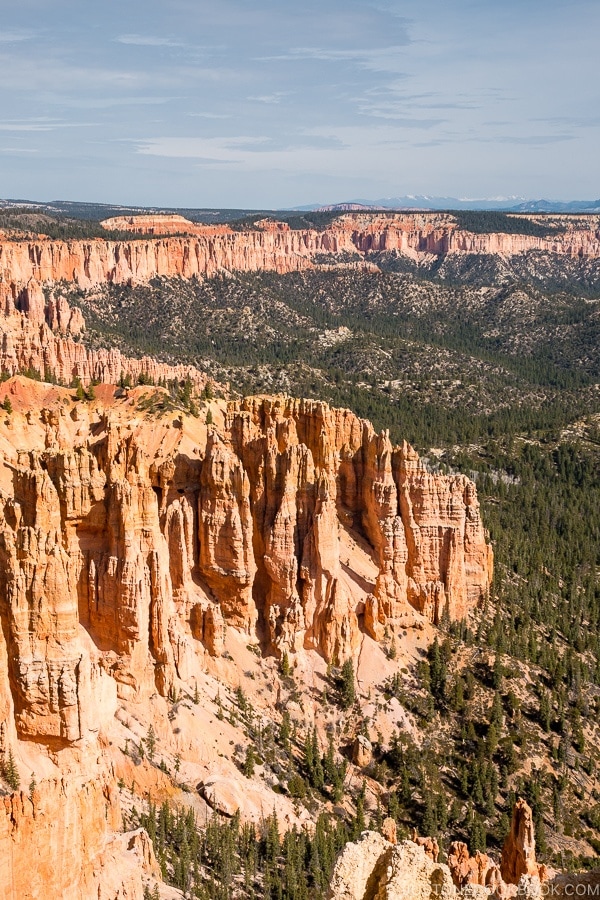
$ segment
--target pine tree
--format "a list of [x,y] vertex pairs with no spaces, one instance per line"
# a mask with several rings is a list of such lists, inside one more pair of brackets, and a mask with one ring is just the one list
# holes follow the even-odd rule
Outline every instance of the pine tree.
[[500,653],[496,653],[494,661],[492,676],[492,682],[493,686],[496,691],[500,690],[502,683],[503,676],[504,672]]
[[501,728],[503,721],[503,707],[502,700],[498,691],[496,691],[493,700],[489,713],[489,719],[490,725],[494,725],[498,728]]
[[255,756],[253,747],[249,744],[246,749],[245,758],[242,771],[245,776],[249,778],[253,776],[255,768]]
[[289,659],[287,651],[284,651],[282,657],[280,667],[280,672],[283,678],[288,678],[290,675],[290,668]]
[[4,765],[4,776],[7,783],[13,792],[17,791],[20,786],[20,778],[12,748],[9,749],[8,757]]
[[355,679],[352,661],[349,659],[344,662],[341,670],[340,687],[340,700],[342,708],[349,709],[354,703],[356,698]]
[[472,853],[479,850],[485,853],[487,837],[485,828],[482,819],[477,815],[475,815],[471,824],[469,846]]
[[434,836],[437,832],[437,822],[431,794],[428,792],[425,799],[425,806],[422,818],[421,825],[422,833],[426,836]]
[[445,694],[447,675],[447,665],[440,648],[437,636],[429,650],[430,686],[431,693],[435,700],[441,702],[445,699]]
[[82,401],[86,398],[85,390],[84,389],[80,377],[76,377],[74,386],[76,391],[76,396],[77,400]]
[[148,728],[147,734],[145,740],[146,749],[147,749],[148,758],[152,761],[153,759],[156,747],[156,734],[151,723]]
[[291,732],[289,711],[284,710],[279,733],[279,740],[283,748],[286,752],[289,751],[290,745],[290,736]]

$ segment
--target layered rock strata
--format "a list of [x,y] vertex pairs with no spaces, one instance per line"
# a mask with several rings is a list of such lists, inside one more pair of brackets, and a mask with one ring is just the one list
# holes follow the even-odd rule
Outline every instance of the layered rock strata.
[[234,231],[227,227],[197,226],[179,221],[172,224],[175,229],[195,232],[188,236],[156,235],[171,230],[164,222],[136,223],[135,219],[109,220],[109,225],[151,235],[130,241],[90,240],[55,241],[47,240],[0,241],[0,275],[3,281],[24,287],[32,278],[42,283],[74,282],[84,289],[107,283],[145,282],[156,276],[189,278],[210,276],[225,271],[271,270],[282,273],[310,268],[341,253],[351,259],[367,259],[370,254],[392,251],[412,257],[458,253],[513,255],[537,251],[591,258],[600,256],[600,226],[597,217],[573,217],[563,223],[564,229],[549,237],[499,233],[475,234],[461,229],[451,215],[426,215],[412,213],[394,215],[350,214],[337,218],[324,230],[297,230],[281,223],[266,223],[247,231]]
[[[315,401],[262,397],[210,404],[214,425],[178,410],[157,417],[150,411],[164,393],[161,388],[139,387],[126,393],[108,384],[98,385],[94,401],[80,401],[66,388],[17,376],[0,385],[0,742],[1,759],[14,750],[23,784],[33,768],[39,784],[3,797],[0,812],[0,883],[12,900],[42,896],[44,888],[33,879],[26,860],[34,849],[47,897],[108,897],[96,876],[97,866],[130,851],[108,839],[121,822],[115,779],[101,744],[120,704],[179,692],[208,657],[223,653],[226,626],[258,635],[265,653],[310,649],[337,663],[355,654],[366,634],[378,640],[385,630],[463,616],[486,595],[491,579],[492,554],[483,530],[474,485],[464,476],[439,477],[428,472],[408,444],[393,448],[388,438],[352,414]],[[55,335],[48,321],[74,336],[79,316],[30,285],[10,314],[26,334]],[[129,881],[119,895],[138,898],[143,887],[131,856],[122,857]],[[19,366],[40,368],[32,357],[19,359]]]

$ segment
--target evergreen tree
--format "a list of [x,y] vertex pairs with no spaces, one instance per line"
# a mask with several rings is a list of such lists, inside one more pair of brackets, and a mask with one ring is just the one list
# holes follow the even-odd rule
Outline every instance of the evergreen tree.
[[74,381],[74,385],[76,394],[76,400],[82,401],[86,399],[86,394],[84,389],[80,378],[76,377]]
[[245,757],[242,771],[245,776],[249,778],[253,776],[255,767],[255,755],[253,747],[249,744],[246,749]]
[[354,703],[356,698],[355,679],[352,661],[349,659],[342,665],[340,681],[340,701],[343,709],[349,709]]
[[154,756],[156,748],[156,734],[151,723],[148,728],[146,737],[144,741],[147,751],[148,758],[153,761]]
[[12,749],[10,747],[7,759],[5,760],[4,767],[4,776],[7,783],[13,792],[17,791],[20,786],[20,777]]
[[434,699],[439,702],[443,702],[445,698],[445,694],[447,677],[447,665],[441,650],[437,636],[428,651],[429,667],[430,690]]
[[289,659],[287,651],[284,651],[281,660],[280,671],[283,678],[289,678],[291,670],[290,669]]

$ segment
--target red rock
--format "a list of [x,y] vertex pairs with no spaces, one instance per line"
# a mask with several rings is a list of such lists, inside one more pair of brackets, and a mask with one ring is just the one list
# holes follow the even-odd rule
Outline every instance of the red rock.
[[518,799],[513,809],[511,828],[503,846],[501,862],[501,871],[503,880],[509,884],[518,884],[520,878],[524,875],[539,876],[539,867],[536,861],[535,852],[535,833],[531,808],[523,799]]
[[422,847],[426,855],[436,863],[439,855],[439,844],[435,838],[428,836],[420,837],[415,830],[413,830],[411,841],[421,847]]

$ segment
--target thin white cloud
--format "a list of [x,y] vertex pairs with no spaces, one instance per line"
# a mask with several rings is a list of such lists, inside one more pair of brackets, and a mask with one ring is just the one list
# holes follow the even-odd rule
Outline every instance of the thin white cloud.
[[184,44],[168,38],[164,38],[150,35],[130,34],[117,36],[114,41],[127,45],[151,47],[182,47]]
[[356,48],[338,49],[323,47],[302,47],[292,48],[283,54],[268,56],[257,57],[256,61],[262,62],[279,61],[286,61],[293,62],[309,60],[315,60],[329,62],[351,62],[362,68],[375,72],[390,72],[399,73],[402,67],[401,62],[406,49],[406,45],[393,45],[377,48]]
[[290,92],[282,91],[269,94],[254,96],[249,96],[247,99],[251,101],[263,103],[269,105],[279,104],[285,97],[290,95]]
[[269,139],[265,137],[236,136],[228,138],[211,138],[169,137],[153,138],[137,142],[137,152],[145,155],[207,160],[218,162],[242,162],[245,153],[256,149],[269,143]]
[[67,106],[74,109],[82,108],[89,109],[96,109],[100,110],[126,106],[156,106],[161,105],[182,99],[181,97],[169,96],[133,96],[105,97],[79,99],[77,98],[68,98],[62,99],[62,103]]
[[193,117],[205,119],[227,119],[232,118],[230,114],[215,113],[207,112],[190,112],[186,114],[190,117]]
[[45,132],[52,131],[57,129],[66,128],[93,127],[99,124],[91,122],[67,122],[56,120],[46,119],[42,117],[38,119],[14,120],[0,121],[0,131],[9,132]]
[[0,28],[0,43],[17,43],[33,39],[33,32],[17,29],[13,30]]

